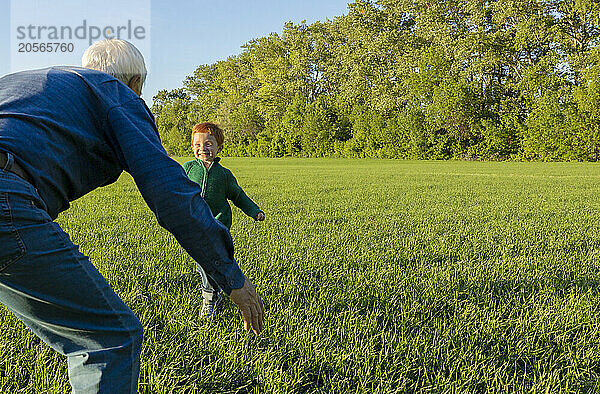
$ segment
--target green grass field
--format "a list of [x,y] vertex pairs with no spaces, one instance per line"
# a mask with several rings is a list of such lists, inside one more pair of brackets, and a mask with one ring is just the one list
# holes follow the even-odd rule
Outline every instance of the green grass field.
[[[169,233],[159,227],[128,174],[115,183],[77,201],[58,220],[138,316],[145,328],[140,385],[141,393],[319,393],[600,392],[600,166],[595,164],[535,163],[427,162],[331,159],[268,159],[226,158],[221,162],[235,173],[244,190],[266,211],[267,221],[257,224],[235,207],[232,233],[240,266],[257,285],[267,309],[265,331],[258,337],[243,331],[240,316],[229,300],[216,321],[200,319],[201,283],[192,261]],[[0,311],[0,393],[69,393],[65,360],[34,337],[4,307]]]

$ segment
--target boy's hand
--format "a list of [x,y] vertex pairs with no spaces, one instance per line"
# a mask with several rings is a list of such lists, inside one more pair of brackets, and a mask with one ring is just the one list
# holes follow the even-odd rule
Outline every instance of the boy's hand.
[[263,330],[264,310],[264,306],[262,301],[256,291],[256,286],[253,284],[246,278],[242,288],[231,290],[230,298],[239,308],[243,318],[245,330],[249,330],[251,326],[253,331],[257,335]]
[[260,212],[256,215],[255,220],[258,221],[263,221],[265,220],[265,216],[264,212]]

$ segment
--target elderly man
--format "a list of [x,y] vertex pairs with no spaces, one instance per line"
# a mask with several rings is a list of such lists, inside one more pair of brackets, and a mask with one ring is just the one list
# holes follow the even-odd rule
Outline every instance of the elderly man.
[[199,186],[188,179],[180,165],[168,157],[161,143],[151,114],[140,96],[146,73],[143,57],[133,45],[123,40],[106,40],[91,46],[83,56],[84,68],[58,67],[15,73],[0,79],[0,301],[38,336],[57,351],[67,356],[70,383],[75,393],[137,393],[142,338],[142,326],[134,314],[114,292],[103,277],[54,220],[72,201],[97,188],[115,182],[124,169],[132,175],[143,197],[161,225],[173,234],[181,245],[226,292],[241,311],[245,327],[258,334],[262,329],[264,308],[253,284],[246,279],[233,258],[233,245],[229,232],[215,220],[201,196]]

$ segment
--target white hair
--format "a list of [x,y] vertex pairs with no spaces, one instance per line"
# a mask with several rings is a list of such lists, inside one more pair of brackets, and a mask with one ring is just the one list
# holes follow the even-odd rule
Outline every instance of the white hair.
[[119,39],[106,39],[95,43],[86,50],[82,57],[82,66],[88,68],[95,69],[110,74],[128,86],[132,78],[136,76],[140,77],[140,92],[146,78],[147,72],[144,59],[140,51],[132,44],[127,41]]

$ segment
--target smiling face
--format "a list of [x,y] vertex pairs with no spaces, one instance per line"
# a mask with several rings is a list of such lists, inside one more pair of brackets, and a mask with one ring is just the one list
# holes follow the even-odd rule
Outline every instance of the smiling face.
[[201,160],[206,166],[209,166],[221,150],[222,150],[223,146],[218,146],[216,139],[211,135],[207,133],[194,133],[192,141],[192,147],[194,154],[196,158]]

